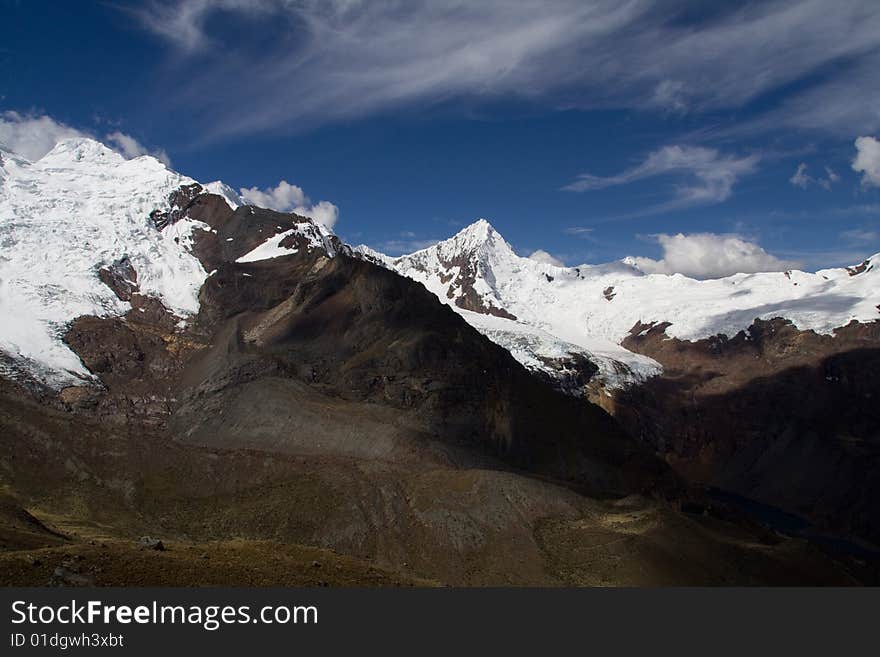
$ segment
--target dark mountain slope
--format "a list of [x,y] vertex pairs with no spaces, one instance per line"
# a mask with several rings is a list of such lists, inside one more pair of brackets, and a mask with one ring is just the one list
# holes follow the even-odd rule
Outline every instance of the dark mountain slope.
[[880,542],[880,386],[876,374],[880,365],[880,322],[849,324],[831,336],[796,330],[789,321],[756,321],[749,330],[729,339],[721,337],[691,342],[667,338],[661,324],[650,329],[638,325],[624,345],[661,361],[665,373],[618,397],[616,417],[636,435],[663,454],[676,469],[691,480],[725,489],[806,517],[826,531]]
[[[419,285],[382,268],[341,254],[331,260],[317,252],[306,256],[291,256],[245,265],[225,262],[206,283],[202,292],[203,309],[198,324],[203,330],[213,330],[212,345],[190,362],[180,377],[186,383],[177,393],[181,403],[174,420],[191,428],[211,423],[212,414],[204,412],[205,391],[212,390],[233,407],[239,393],[259,397],[256,387],[270,395],[280,387],[292,394],[303,387],[332,399],[403,411],[413,429],[435,441],[500,457],[516,467],[582,484],[595,493],[621,492],[650,485],[664,471],[601,410],[564,396],[535,380],[504,350],[483,337]],[[234,444],[219,425],[208,432],[227,445]],[[237,435],[246,440],[248,416],[235,421]],[[285,435],[287,415],[277,416],[274,434]],[[266,409],[259,416],[265,432],[273,414]],[[344,415],[327,421],[342,424],[349,422]]]
[[[30,515],[66,534],[63,551],[36,549],[58,545],[54,535],[10,543],[0,558],[0,583],[45,585],[53,566],[67,559],[98,585],[213,583],[242,584],[292,583],[389,584],[425,577],[453,584],[583,585],[734,584],[850,584],[856,581],[839,566],[803,541],[765,534],[712,516],[682,514],[664,504],[634,496],[615,501],[597,501],[560,486],[511,472],[435,465],[423,459],[392,463],[379,459],[202,447],[183,444],[160,430],[124,431],[122,427],[43,404],[7,384],[0,384],[0,478]],[[139,536],[160,536],[169,548],[167,556],[136,548]],[[309,560],[317,558],[330,573],[317,575]],[[333,550],[338,556],[312,553],[304,545]],[[362,564],[349,567],[343,554],[356,558]],[[273,579],[272,568],[286,569]],[[390,577],[375,573],[379,569],[392,572]]]
[[[211,195],[195,196],[184,210],[214,229],[197,233],[195,249],[212,269],[200,293],[201,311],[189,325],[181,329],[160,307],[137,306],[123,318],[79,318],[65,339],[106,387],[87,402],[110,420],[161,427],[179,440],[210,446],[258,448],[291,453],[325,453],[399,460],[430,458],[462,464],[514,468],[573,483],[598,496],[667,489],[674,483],[667,467],[625,434],[603,410],[560,394],[528,374],[504,349],[487,340],[419,284],[386,269],[348,255],[347,249],[303,218],[249,207],[234,211]],[[236,262],[258,245],[281,234],[291,254],[252,262]],[[84,394],[73,388],[66,396]]]

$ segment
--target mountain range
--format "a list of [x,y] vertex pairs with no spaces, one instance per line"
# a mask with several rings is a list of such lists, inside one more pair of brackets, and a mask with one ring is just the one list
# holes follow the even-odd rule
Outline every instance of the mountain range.
[[488,221],[480,219],[449,239],[415,253],[392,258],[361,245],[357,250],[365,256],[423,284],[439,298],[458,311],[471,325],[511,352],[525,367],[557,376],[564,371],[555,363],[583,356],[599,367],[595,380],[604,388],[618,389],[662,373],[662,365],[621,345],[639,324],[641,333],[662,322],[669,337],[692,341],[723,335],[732,337],[748,329],[755,319],[787,318],[797,329],[829,334],[853,321],[870,322],[880,318],[876,292],[878,281],[873,262],[880,261],[879,253],[855,267],[823,270],[814,273],[795,271],[742,274],[703,281],[676,274],[647,274],[637,267],[638,258],[628,258],[608,264],[562,267],[518,255]]
[[[643,272],[635,260],[563,268],[520,256],[485,219],[427,249],[393,259],[364,246],[352,247],[310,218],[247,205],[223,182],[200,184],[146,155],[129,160],[91,139],[70,139],[34,162],[0,149],[0,426],[3,430],[0,472],[7,529],[0,538],[14,583],[38,583],[73,552],[81,557],[73,574],[99,584],[151,583],[192,566],[185,555],[207,553],[206,582],[273,582],[266,552],[299,564],[307,550],[320,550],[332,583],[575,584],[850,583],[875,581],[880,533],[880,412],[876,409],[879,330],[876,255],[850,268],[741,274],[710,281]],[[146,559],[133,546],[138,534],[160,535],[173,549]],[[21,551],[39,552],[38,566],[20,567]],[[309,569],[289,581],[310,583],[316,577]]]

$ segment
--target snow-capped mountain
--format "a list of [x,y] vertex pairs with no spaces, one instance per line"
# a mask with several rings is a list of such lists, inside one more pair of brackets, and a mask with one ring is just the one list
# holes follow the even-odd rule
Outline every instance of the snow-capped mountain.
[[128,160],[100,143],[87,139],[72,139],[59,142],[54,149],[34,163],[5,154],[0,165],[0,221],[3,250],[0,256],[0,308],[3,318],[0,349],[27,362],[58,384],[89,376],[87,370],[59,338],[67,322],[79,315],[121,314],[131,308],[97,278],[99,268],[127,256],[138,273],[139,286],[182,317],[198,310],[197,293],[207,273],[186,247],[195,223],[183,220],[166,231],[157,231],[149,222],[150,212],[167,206],[170,192],[195,181],[167,169],[160,161],[148,156]]
[[[91,374],[61,338],[72,319],[84,315],[123,315],[133,307],[102,280],[101,270],[114,266],[124,276],[136,276],[136,282],[126,281],[144,296],[156,298],[183,322],[199,310],[198,292],[209,274],[193,250],[193,231],[212,231],[209,225],[182,215],[173,203],[187,201],[185,194],[177,201],[170,200],[176,191],[197,183],[193,179],[173,171],[149,155],[128,160],[95,140],[80,138],[61,141],[47,154],[33,163],[5,149],[0,152],[0,290],[0,352],[6,353],[0,367],[7,374],[20,367],[55,388],[76,383]],[[292,232],[307,231],[323,246],[329,233],[316,225],[292,226],[242,257],[243,262],[295,252],[294,248],[280,245]],[[242,201],[230,187],[216,180],[197,189],[222,196],[233,210]],[[179,220],[166,220],[177,211],[181,215]]]
[[[786,317],[800,329],[829,333],[853,320],[870,321],[878,318],[876,255],[856,267],[807,272],[795,271],[737,275],[715,280],[696,280],[680,275],[647,275],[629,261],[564,268],[521,257],[487,221],[481,219],[449,239],[413,254],[392,258],[362,246],[357,249],[361,256],[420,282],[485,335],[507,349],[527,368],[549,376],[571,392],[580,391],[588,384],[599,389],[616,389],[661,373],[659,362],[620,346],[637,324],[668,323],[667,335],[691,341],[719,334],[733,336],[759,318]],[[0,334],[0,368],[22,367],[56,389],[91,376],[62,338],[73,317],[123,315],[133,307],[102,279],[102,271],[113,267],[118,278],[134,272],[138,294],[157,299],[183,323],[199,309],[198,293],[213,267],[193,252],[194,235],[217,231],[181,211],[190,197],[177,191],[190,188],[218,195],[234,210],[243,203],[232,188],[218,181],[201,185],[147,155],[129,160],[96,141],[81,138],[61,141],[46,155],[33,163],[0,147],[0,310],[4,319]],[[246,239],[231,236],[223,247],[236,262],[246,263],[295,253],[302,243],[334,256],[341,243],[321,225],[309,221],[258,228]]]
[[449,239],[409,255],[391,258],[361,246],[357,249],[366,256],[420,282],[489,338],[508,349],[525,366],[555,377],[566,376],[573,357],[582,355],[600,367],[595,382],[611,389],[642,380],[661,371],[658,362],[620,346],[637,324],[668,323],[667,336],[693,341],[718,334],[732,336],[749,327],[755,319],[786,318],[798,328],[828,334],[852,321],[870,321],[880,318],[878,312],[880,275],[873,263],[880,261],[880,254],[855,267],[828,269],[813,273],[797,271],[739,274],[715,280],[697,280],[682,275],[646,274],[627,260],[600,265],[560,267],[519,256],[487,221],[479,220]]

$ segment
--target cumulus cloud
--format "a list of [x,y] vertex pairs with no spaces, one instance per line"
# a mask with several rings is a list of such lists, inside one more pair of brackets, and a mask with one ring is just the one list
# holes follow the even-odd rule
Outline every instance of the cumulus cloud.
[[530,254],[528,258],[537,262],[551,265],[563,268],[564,264],[559,258],[555,257],[548,252],[544,250],[539,249]]
[[880,186],[880,142],[875,137],[869,136],[860,136],[855,141],[855,145],[857,154],[852,164],[852,169],[857,172],[862,174],[862,186]]
[[332,230],[338,220],[339,210],[337,206],[328,201],[321,201],[313,205],[307,206],[298,206],[292,210],[297,214],[308,217]]
[[240,188],[239,195],[249,204],[282,212],[291,212],[311,218],[329,229],[334,227],[338,219],[339,211],[337,206],[328,201],[320,201],[313,205],[301,187],[289,183],[285,180],[281,180],[275,187],[260,189],[256,187],[246,188]]
[[[334,0],[155,0],[132,11],[142,26],[174,44],[173,55],[199,66],[200,74],[176,95],[187,111],[198,105],[201,117],[221,135],[294,128],[378,112],[403,104],[516,96],[565,108],[625,107],[697,112],[739,107],[771,91],[801,82],[774,116],[774,123],[835,130],[869,130],[878,123],[876,71],[880,63],[880,5],[872,0],[838,0],[832,13],[824,0],[774,0],[738,4],[672,0],[660,7],[652,0],[570,0],[509,2],[505,0],[413,0],[407,3]],[[242,27],[236,40],[230,40],[223,18]],[[229,100],[249,97],[246,110]]]
[[24,115],[14,111],[0,112],[0,142],[12,151],[32,161],[37,160],[50,151],[62,139],[86,137],[99,140],[128,158],[144,155],[150,155],[162,161],[166,166],[170,166],[170,160],[164,149],[152,150],[145,147],[133,137],[118,131],[105,135],[103,139],[88,131],[77,129],[46,115]]
[[780,259],[768,253],[760,246],[737,235],[708,233],[680,234],[673,235],[663,234],[654,236],[663,249],[663,257],[659,260],[643,257],[631,257],[626,260],[646,273],[662,273],[666,274],[679,273],[696,278],[717,278],[739,273],[749,273],[765,271],[781,271],[798,267],[800,263]]
[[730,197],[734,186],[741,177],[751,173],[756,169],[759,158],[756,154],[740,157],[726,155],[713,148],[688,145],[669,145],[649,154],[642,163],[613,176],[604,177],[585,173],[578,176],[575,181],[562,188],[567,191],[581,192],[623,185],[649,178],[667,175],[676,175],[688,181],[675,187],[675,199],[656,209],[668,209],[693,205],[722,202]]
[[283,212],[291,212],[295,206],[303,205],[306,201],[306,196],[301,187],[289,183],[285,180],[281,180],[274,188],[259,189],[255,187],[239,189],[240,196],[250,204]]
[[815,178],[807,173],[808,168],[807,163],[800,163],[795,172],[789,180],[791,184],[802,189],[806,189],[812,184],[816,184],[827,191],[831,190],[833,184],[840,180],[839,176],[834,170],[827,166],[824,167],[825,177],[821,177]]

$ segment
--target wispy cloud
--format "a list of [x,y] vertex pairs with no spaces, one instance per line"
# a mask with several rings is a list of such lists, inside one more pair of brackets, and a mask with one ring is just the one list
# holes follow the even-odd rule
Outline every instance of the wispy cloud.
[[[880,62],[880,5],[870,0],[839,0],[831,11],[823,0],[770,0],[736,6],[679,0],[659,4],[650,0],[606,0],[508,1],[415,0],[406,3],[341,0],[158,0],[133,10],[141,25],[174,45],[175,58],[187,58],[200,72],[175,94],[220,135],[299,129],[318,123],[366,115],[407,104],[517,96],[564,108],[629,107],[679,112],[697,112],[738,107],[770,91],[799,82],[773,121],[804,127],[869,131],[880,121],[875,110],[880,99],[875,73]],[[225,16],[240,27],[235,40],[225,39],[221,20]],[[248,29],[255,24],[272,29],[268,40],[265,31]]]
[[808,187],[812,179],[810,177],[806,172],[808,167],[805,163],[800,163],[796,171],[788,181],[793,185],[805,189]]
[[685,180],[674,187],[674,199],[653,209],[661,211],[688,206],[723,202],[730,197],[734,186],[740,178],[755,171],[760,158],[756,154],[740,157],[722,154],[716,149],[697,146],[672,145],[664,147],[649,154],[643,162],[616,175],[604,177],[586,173],[579,175],[575,181],[561,188],[566,191],[582,192],[629,184],[637,181],[660,176],[674,175]]
[[792,185],[806,190],[810,185],[815,184],[821,187],[827,191],[831,190],[833,184],[839,181],[840,177],[834,170],[827,166],[824,167],[825,176],[813,177],[807,173],[808,169],[807,164],[802,162],[798,166],[795,172],[789,180]]
[[110,146],[114,148],[127,158],[132,158],[144,155],[149,155],[154,157],[168,166],[172,165],[170,159],[167,153],[164,149],[149,149],[142,144],[130,135],[117,131],[105,135],[105,142]]
[[595,228],[589,227],[584,227],[576,226],[564,229],[563,233],[585,239],[590,239]]
[[407,254],[433,246],[439,242],[439,239],[430,239],[404,238],[402,239],[392,239],[381,242],[377,245],[377,250],[387,255],[394,256],[398,256]]
[[880,231],[871,229],[854,229],[841,232],[841,238],[850,243],[856,244],[865,243],[867,244],[880,242]]
[[[850,57],[844,56],[828,62],[837,61],[832,73],[825,72],[826,67],[817,67],[816,73],[819,80],[803,90],[789,95],[776,107],[728,131],[729,136],[751,136],[787,130],[818,132],[840,138],[851,139],[854,135],[880,131],[880,113],[876,109],[880,104],[880,87],[877,83],[877,71],[880,66],[880,52],[876,45],[867,50],[861,49]],[[872,11],[870,7],[863,7],[864,12]],[[880,4],[873,4],[874,10],[880,8]],[[873,23],[875,15],[867,19]],[[846,35],[841,33],[840,37],[846,40]]]
[[827,166],[823,167],[827,176],[823,179],[819,179],[818,184],[829,191],[832,185],[840,180],[840,177],[834,170]]

